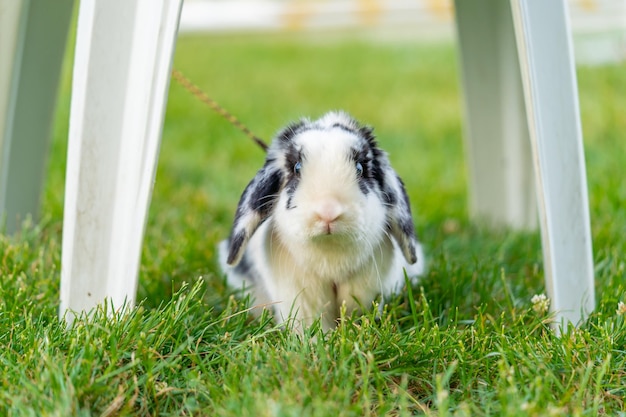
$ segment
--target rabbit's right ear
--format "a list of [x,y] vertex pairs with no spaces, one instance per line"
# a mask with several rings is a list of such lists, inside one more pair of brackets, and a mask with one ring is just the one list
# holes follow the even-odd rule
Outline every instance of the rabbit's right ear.
[[267,162],[264,167],[260,169],[256,175],[250,182],[244,191],[240,199],[237,209],[230,237],[228,243],[228,252],[227,263],[232,266],[237,265],[241,258],[249,240],[262,222],[266,220],[273,211],[276,202],[283,186],[283,173],[278,167]]

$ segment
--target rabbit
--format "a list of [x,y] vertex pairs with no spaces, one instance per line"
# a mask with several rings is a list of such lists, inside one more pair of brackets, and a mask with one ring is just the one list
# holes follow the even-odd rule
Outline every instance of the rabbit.
[[244,289],[258,305],[273,308],[276,323],[286,323],[301,331],[319,318],[324,332],[337,326],[343,304],[348,314],[375,301],[379,293],[383,298],[400,290],[405,283],[405,274],[415,280],[424,272],[423,250],[416,238],[409,201],[403,182],[390,165],[387,155],[378,146],[372,128],[361,124],[343,111],[331,111],[317,120],[304,119],[290,124],[278,133],[269,148],[264,165],[246,187],[239,201],[230,237],[219,245],[220,263],[230,286]]

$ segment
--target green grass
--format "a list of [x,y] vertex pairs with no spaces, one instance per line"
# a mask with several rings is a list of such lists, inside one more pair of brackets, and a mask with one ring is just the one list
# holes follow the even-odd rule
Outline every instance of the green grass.
[[302,338],[274,327],[269,316],[254,320],[246,314],[246,303],[232,298],[215,263],[215,244],[227,235],[239,195],[264,158],[246,138],[177,85],[171,85],[157,178],[147,227],[140,273],[139,307],[126,316],[107,315],[105,308],[69,327],[57,322],[63,191],[69,97],[69,70],[65,72],[49,165],[42,220],[14,236],[0,236],[0,415],[108,415],[322,416],[405,415],[469,416],[626,415],[626,323],[616,312],[618,301],[625,301],[626,208],[626,140],[626,64],[578,69],[590,193],[597,296],[597,311],[578,329],[568,328],[559,339],[548,326],[549,317],[532,309],[531,296],[544,292],[539,234],[486,229],[467,220],[465,171],[456,56],[453,46],[363,41],[347,39],[291,39],[276,36],[206,37],[181,37],[174,64],[265,139],[288,121],[304,115],[317,116],[329,109],[343,108],[372,125],[409,190],[419,234],[427,249],[431,269],[423,281],[389,303],[379,321],[373,308],[362,317],[350,317],[336,330],[323,337],[314,326]]

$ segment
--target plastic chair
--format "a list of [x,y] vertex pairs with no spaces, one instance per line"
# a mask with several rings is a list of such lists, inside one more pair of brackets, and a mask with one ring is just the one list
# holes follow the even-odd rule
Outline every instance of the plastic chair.
[[[577,323],[594,309],[594,282],[586,180],[575,72],[566,1],[562,0],[456,0],[456,20],[461,56],[467,120],[466,135],[470,169],[472,215],[516,227],[533,226],[537,206],[539,210],[547,291],[559,321]],[[67,310],[78,312],[89,310],[107,298],[116,307],[134,304],[143,234],[158,153],[172,56],[182,0],[82,0],[79,10],[70,125],[61,276],[61,317]],[[7,102],[8,111],[0,111],[2,139],[0,143],[0,208],[9,217],[37,208],[32,200],[15,210],[12,206],[14,184],[30,183],[39,191],[41,176],[24,176],[23,171],[41,172],[48,125],[39,132],[38,150],[38,157],[14,163],[14,155],[27,139],[17,127],[23,111],[39,99],[53,100],[72,1],[65,0],[61,19],[54,22],[44,14],[59,7],[40,2],[1,0],[3,6],[11,3],[12,16],[2,10],[0,32],[19,33],[14,59],[0,63],[0,82],[13,87],[8,93],[0,93],[0,104]],[[54,43],[53,69],[46,88],[29,93],[21,88],[37,78],[40,61],[26,59],[32,46]],[[58,36],[47,39],[31,20],[36,16]]]
[[592,248],[584,155],[575,69],[567,6],[566,1],[524,0],[455,0],[456,19],[463,74],[467,120],[466,133],[471,179],[471,206],[474,216],[487,218],[516,227],[532,227],[538,206],[542,242],[546,288],[558,321],[577,323],[595,308]]

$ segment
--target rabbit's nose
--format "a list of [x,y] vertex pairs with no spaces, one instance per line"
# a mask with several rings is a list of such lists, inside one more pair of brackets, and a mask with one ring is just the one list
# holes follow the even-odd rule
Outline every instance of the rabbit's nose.
[[330,226],[340,218],[344,214],[344,209],[342,205],[338,202],[334,200],[325,200],[317,205],[314,209],[314,214],[315,218],[326,226],[328,233],[332,232]]

